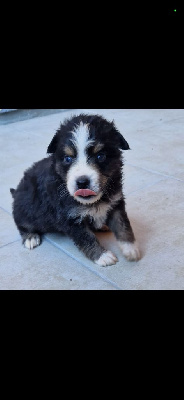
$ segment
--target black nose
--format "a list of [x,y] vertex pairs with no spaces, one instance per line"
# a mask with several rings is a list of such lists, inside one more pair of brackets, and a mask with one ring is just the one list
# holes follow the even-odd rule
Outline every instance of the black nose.
[[90,181],[87,176],[82,176],[78,178],[76,182],[78,189],[85,189],[89,188],[90,184]]

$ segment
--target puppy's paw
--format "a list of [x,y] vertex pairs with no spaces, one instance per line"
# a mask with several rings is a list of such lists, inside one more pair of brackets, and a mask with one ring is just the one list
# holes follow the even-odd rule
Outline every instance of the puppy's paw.
[[141,257],[140,252],[137,246],[136,242],[130,243],[132,242],[122,242],[118,241],[119,246],[121,249],[123,254],[127,259],[129,261],[138,261]]
[[40,245],[41,242],[40,237],[38,234],[30,234],[28,238],[25,240],[24,245],[26,248],[31,250],[36,247]]
[[98,260],[95,261],[96,265],[97,263],[98,265],[103,267],[112,265],[116,264],[116,263],[118,260],[116,256],[110,251],[107,251],[103,253]]

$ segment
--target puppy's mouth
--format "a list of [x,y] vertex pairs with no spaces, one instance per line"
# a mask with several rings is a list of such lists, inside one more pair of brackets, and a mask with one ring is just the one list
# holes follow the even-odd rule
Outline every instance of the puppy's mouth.
[[74,194],[74,196],[84,197],[87,198],[91,198],[93,196],[97,196],[97,193],[89,189],[81,189],[77,190]]

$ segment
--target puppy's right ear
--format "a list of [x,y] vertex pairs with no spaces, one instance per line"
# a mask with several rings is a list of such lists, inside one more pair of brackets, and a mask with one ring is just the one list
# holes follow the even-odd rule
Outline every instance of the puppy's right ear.
[[58,142],[58,133],[56,133],[53,138],[47,149],[47,153],[49,154],[51,153],[55,153],[56,151],[57,146]]

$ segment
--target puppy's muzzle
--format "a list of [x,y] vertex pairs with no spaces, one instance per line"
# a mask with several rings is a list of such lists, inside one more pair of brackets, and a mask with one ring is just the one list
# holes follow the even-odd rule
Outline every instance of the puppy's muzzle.
[[76,186],[78,190],[74,193],[74,196],[88,197],[89,196],[96,196],[97,194],[97,193],[91,190],[90,187],[90,179],[85,175],[81,176],[76,180]]

